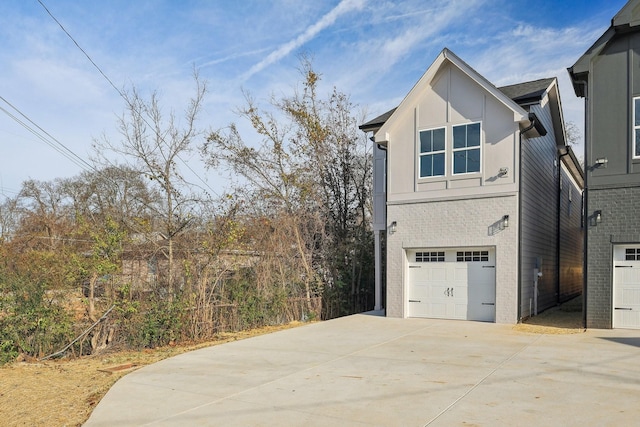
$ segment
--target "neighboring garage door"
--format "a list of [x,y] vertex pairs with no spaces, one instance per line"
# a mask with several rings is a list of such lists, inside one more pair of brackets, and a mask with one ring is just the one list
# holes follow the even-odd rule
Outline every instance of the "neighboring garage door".
[[462,248],[458,249],[424,249],[407,251],[409,264],[408,285],[408,317],[420,317],[485,321],[495,321],[495,251],[491,248]]
[[613,328],[623,328],[640,329],[640,245],[616,245],[614,248],[614,257],[613,262],[614,266],[613,279]]

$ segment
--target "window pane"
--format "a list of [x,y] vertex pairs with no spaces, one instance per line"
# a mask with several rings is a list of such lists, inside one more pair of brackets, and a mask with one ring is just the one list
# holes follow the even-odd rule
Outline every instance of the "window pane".
[[640,126],[640,98],[638,98],[634,100],[635,117],[634,124],[636,126]]
[[420,177],[424,177],[433,176],[432,159],[432,155],[425,155],[420,157]]
[[635,157],[640,156],[640,129],[635,129],[635,154],[633,155],[637,156]]
[[441,129],[437,129],[433,130],[433,151],[444,151],[445,149],[445,130],[446,129],[442,128]]
[[424,131],[420,132],[420,151],[421,153],[430,152],[432,151],[432,132],[430,131]]
[[433,167],[432,165],[433,171],[433,175],[431,176],[440,176],[445,174],[445,157],[444,153],[439,153],[441,154],[436,154],[432,156],[433,158]]
[[480,149],[473,149],[471,150],[467,150],[467,172],[480,172]]
[[475,123],[467,126],[467,147],[471,147],[480,146],[480,123]]
[[453,164],[454,174],[466,173],[466,151],[459,151],[454,153],[454,166]]
[[453,148],[461,148],[466,147],[466,126],[457,126],[453,127]]

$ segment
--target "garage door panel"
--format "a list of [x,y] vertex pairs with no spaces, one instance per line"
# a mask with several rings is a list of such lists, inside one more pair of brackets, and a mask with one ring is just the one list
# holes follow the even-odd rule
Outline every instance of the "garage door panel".
[[625,303],[625,305],[636,306],[640,305],[640,287],[636,286],[630,288],[623,288],[621,293],[622,295],[622,299]]
[[613,262],[614,266],[613,281],[613,328],[621,328],[640,329],[640,245],[633,245],[631,246],[618,246],[614,247],[614,258]]
[[430,304],[431,312],[429,317],[438,318],[447,318],[447,305],[442,303],[432,303]]
[[432,269],[432,280],[437,281],[443,281],[443,282],[447,280],[447,269],[443,267],[441,268],[436,267]]
[[[452,319],[461,319],[487,321],[495,321],[495,258],[493,250],[463,249],[445,250],[446,256],[442,256],[442,250],[426,250],[408,251],[409,265],[408,291],[409,297],[408,316],[413,317],[426,317]],[[460,261],[459,256],[461,250],[464,255],[472,251],[476,260]],[[416,262],[417,259],[424,260],[430,254],[429,262]],[[482,260],[478,259],[478,253],[482,251]],[[433,257],[436,252],[438,257]]]

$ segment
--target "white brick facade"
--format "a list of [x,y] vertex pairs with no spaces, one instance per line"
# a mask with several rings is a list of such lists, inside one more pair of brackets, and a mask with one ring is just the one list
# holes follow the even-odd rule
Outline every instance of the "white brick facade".
[[[518,204],[516,195],[474,199],[390,205],[387,209],[388,223],[397,222],[396,232],[387,236],[387,282],[386,315],[392,317],[404,317],[406,312],[407,272],[406,249],[429,248],[489,247],[495,248],[496,258],[496,323],[517,323],[518,253]],[[500,225],[504,215],[509,215],[509,227],[503,229]]]

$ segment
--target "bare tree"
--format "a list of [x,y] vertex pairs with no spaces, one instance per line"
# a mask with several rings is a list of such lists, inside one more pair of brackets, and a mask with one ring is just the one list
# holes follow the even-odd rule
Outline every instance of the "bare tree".
[[174,242],[176,235],[183,231],[189,224],[190,204],[193,200],[189,195],[189,184],[184,178],[180,171],[179,165],[182,161],[181,156],[185,155],[191,150],[193,141],[202,134],[197,125],[197,120],[201,111],[204,98],[207,91],[206,83],[199,78],[198,73],[194,71],[195,92],[184,111],[181,121],[172,110],[165,116],[157,91],[153,92],[149,99],[145,99],[135,88],[125,93],[126,111],[119,119],[119,130],[123,139],[119,145],[104,137],[95,145],[99,153],[105,148],[133,161],[134,167],[150,180],[162,195],[162,203],[151,207],[161,219],[160,250],[168,260],[166,276],[166,289],[171,297],[176,291],[174,280]]

